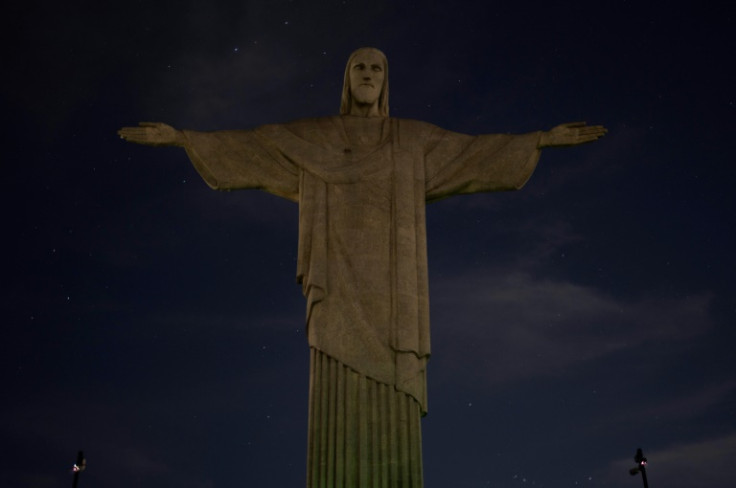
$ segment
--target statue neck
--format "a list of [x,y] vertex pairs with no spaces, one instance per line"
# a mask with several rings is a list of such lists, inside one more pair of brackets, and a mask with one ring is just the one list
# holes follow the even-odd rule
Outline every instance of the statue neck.
[[385,117],[342,116],[343,136],[347,144],[352,147],[375,147],[382,143],[388,136],[390,129],[389,119]]
[[350,111],[350,115],[356,116],[367,117],[380,117],[379,109],[377,101],[372,104],[362,104],[357,102],[353,100]]

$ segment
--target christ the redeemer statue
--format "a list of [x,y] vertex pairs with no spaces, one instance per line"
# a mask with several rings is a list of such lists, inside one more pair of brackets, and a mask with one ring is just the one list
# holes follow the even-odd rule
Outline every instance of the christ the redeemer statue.
[[311,488],[422,487],[421,418],[426,412],[426,367],[430,352],[425,214],[425,203],[453,195],[519,189],[530,178],[543,147],[576,145],[598,139],[607,132],[603,127],[574,123],[523,135],[465,135],[446,131],[428,123],[388,117],[388,63],[382,51],[364,47],[351,54],[345,72],[340,115],[258,127],[252,130],[205,132],[179,130],[162,123],[147,123],[121,129],[118,134],[127,141],[154,146],[182,146],[207,184],[217,190],[260,189],[299,203],[299,231],[297,277],[307,301],[307,335],[311,352],[310,375],[307,486]]

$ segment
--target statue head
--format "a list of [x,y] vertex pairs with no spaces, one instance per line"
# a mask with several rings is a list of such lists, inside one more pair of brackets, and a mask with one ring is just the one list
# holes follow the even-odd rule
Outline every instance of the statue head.
[[[386,57],[383,52],[375,48],[365,47],[352,52],[346,65],[340,111],[340,115],[356,115],[363,114],[369,116],[380,116],[387,117],[389,113],[388,100],[388,65]],[[362,108],[362,112],[357,110],[358,106]]]

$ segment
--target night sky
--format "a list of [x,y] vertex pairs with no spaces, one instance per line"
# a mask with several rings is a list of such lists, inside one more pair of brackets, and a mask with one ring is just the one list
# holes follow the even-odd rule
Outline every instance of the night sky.
[[530,487],[640,487],[642,480],[629,475],[637,447],[645,449],[650,487],[732,487],[736,481],[736,257],[736,160],[735,17],[727,2],[533,2],[248,0],[244,1],[16,2],[4,8],[2,204],[5,216],[2,309],[0,432],[0,486],[50,488],[72,486],[71,466],[82,448],[89,462],[78,487],[159,488],[301,487],[305,484],[308,370],[303,298],[296,282],[297,204],[258,191],[216,192],[206,187],[180,148],[149,148],[121,141],[116,130],[151,120],[195,130],[235,129],[338,113],[343,67],[351,51],[362,46],[378,46],[389,58],[391,116],[423,120],[460,133],[523,133],[581,120],[610,129],[601,141],[576,148],[544,150],[537,171],[521,191],[453,197],[427,206],[433,353],[429,369],[429,414],[423,422],[425,488]]

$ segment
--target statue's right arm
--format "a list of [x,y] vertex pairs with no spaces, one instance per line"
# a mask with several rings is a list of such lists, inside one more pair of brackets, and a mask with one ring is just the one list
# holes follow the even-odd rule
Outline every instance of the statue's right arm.
[[574,146],[594,141],[602,137],[608,132],[606,128],[600,125],[592,126],[587,126],[585,122],[574,122],[561,124],[548,131],[542,133],[538,145],[539,150],[546,147],[555,147]]
[[150,146],[185,146],[186,139],[182,131],[176,129],[164,123],[156,122],[140,122],[138,127],[123,127],[117,132],[121,138],[127,141]]

